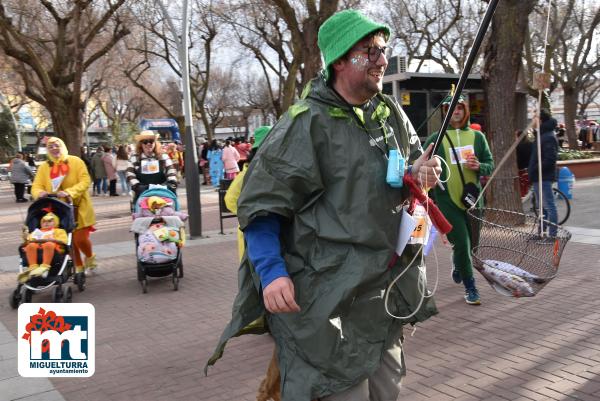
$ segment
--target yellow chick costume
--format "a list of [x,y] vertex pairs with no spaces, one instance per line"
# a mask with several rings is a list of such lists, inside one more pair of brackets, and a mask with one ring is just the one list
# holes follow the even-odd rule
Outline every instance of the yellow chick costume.
[[[96,221],[92,203],[89,193],[89,188],[91,180],[85,164],[79,157],[68,155],[68,151],[63,141],[57,137],[48,138],[48,145],[52,143],[59,143],[61,147],[61,156],[56,160],[48,154],[49,161],[42,163],[39,167],[32,185],[31,193],[35,200],[38,198],[40,192],[55,193],[61,190],[69,194],[77,211],[76,219],[77,223],[76,230],[94,225]],[[53,183],[51,177],[52,168],[56,169],[57,165],[67,165],[68,171],[57,188],[53,188]]]

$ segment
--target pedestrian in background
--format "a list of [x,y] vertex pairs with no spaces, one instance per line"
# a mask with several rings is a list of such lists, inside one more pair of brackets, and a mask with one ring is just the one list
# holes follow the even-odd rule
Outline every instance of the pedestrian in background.
[[201,146],[199,161],[199,165],[200,171],[203,176],[203,181],[202,185],[211,185],[211,180],[210,173],[208,156],[209,144],[208,142],[204,142]]
[[[557,126],[557,121],[553,118],[548,110],[542,108],[539,118],[540,125],[541,159],[541,169],[542,181],[541,185],[543,205],[543,211],[544,219],[552,223],[549,227],[545,226],[539,231],[548,231],[549,238],[542,241],[552,244],[557,233],[557,225],[558,218],[556,206],[552,189],[553,182],[556,181],[556,166],[558,155],[558,142],[555,135],[555,130]],[[539,170],[537,141],[532,142],[532,150],[528,168],[528,175],[531,182],[536,198],[536,203],[539,198]]]
[[556,133],[556,137],[558,141],[559,148],[562,148],[565,141],[566,135],[566,129],[564,123],[560,123],[557,128]]
[[238,152],[229,139],[225,143],[222,153],[222,158],[224,166],[225,174],[225,179],[232,180],[234,179],[240,170],[238,164],[240,157]]
[[10,176],[10,181],[14,187],[14,191],[16,202],[19,203],[28,202],[24,195],[27,183],[33,179],[34,175],[30,167],[23,159],[24,155],[19,151],[11,161],[9,166]]
[[108,146],[104,146],[104,155],[102,156],[102,160],[104,163],[105,170],[107,175],[107,179],[109,183],[109,196],[118,196],[116,189],[117,176],[116,163],[116,159],[112,152],[112,148]]
[[242,137],[237,139],[236,137],[234,146],[238,152],[240,157],[238,163],[239,171],[243,171],[244,164],[248,161],[249,155],[252,149],[252,145],[246,141],[246,138]]
[[24,159],[31,168],[36,168],[35,160],[31,153],[27,153],[25,154],[24,155]]
[[106,196],[108,191],[107,184],[107,174],[103,160],[104,152],[102,147],[98,147],[96,152],[93,156],[91,160],[91,166],[93,173],[94,180],[93,185],[93,196],[99,196],[103,194]]
[[120,183],[122,195],[127,195],[129,191],[129,187],[126,174],[129,158],[125,145],[119,145],[116,156],[116,169],[117,173]]
[[207,152],[207,156],[209,163],[210,180],[213,187],[218,188],[220,184],[220,180],[223,179],[224,172],[224,168],[222,158],[222,150],[217,141],[218,140],[213,140]]

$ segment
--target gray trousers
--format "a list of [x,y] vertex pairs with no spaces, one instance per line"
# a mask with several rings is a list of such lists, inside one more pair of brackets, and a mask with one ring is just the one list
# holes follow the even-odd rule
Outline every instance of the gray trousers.
[[381,365],[370,377],[348,389],[340,393],[334,394],[321,399],[321,401],[396,401],[401,387],[401,379],[405,376],[406,372],[402,347],[402,330],[400,330],[398,336],[384,353]]

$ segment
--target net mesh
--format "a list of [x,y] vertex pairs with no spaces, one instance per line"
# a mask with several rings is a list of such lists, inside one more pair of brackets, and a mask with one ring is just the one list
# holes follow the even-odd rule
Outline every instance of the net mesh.
[[[547,221],[540,228],[540,219],[533,216],[511,211],[489,208],[468,209],[469,222],[471,226],[471,233],[473,265],[486,279],[494,289],[505,295],[518,297],[535,295],[556,276],[563,250],[572,235],[568,231]],[[557,229],[556,237],[549,237],[542,234],[552,226]]]

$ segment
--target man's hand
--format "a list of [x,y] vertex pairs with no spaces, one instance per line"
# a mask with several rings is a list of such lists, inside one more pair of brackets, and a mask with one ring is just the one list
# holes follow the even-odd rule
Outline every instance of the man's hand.
[[294,286],[292,280],[288,277],[279,277],[273,281],[263,289],[263,297],[265,306],[268,311],[272,313],[282,313],[299,312],[300,308],[296,303],[294,297]]
[[474,171],[479,171],[480,165],[480,164],[477,157],[473,154],[470,154],[466,162],[466,167]]
[[434,187],[438,183],[442,170],[440,161],[435,157],[428,159],[432,151],[434,145],[432,142],[425,151],[414,163],[412,167],[412,175],[417,178],[417,180],[420,184],[429,188]]
[[48,192],[44,191],[40,191],[38,194],[38,198],[43,198],[48,196]]

